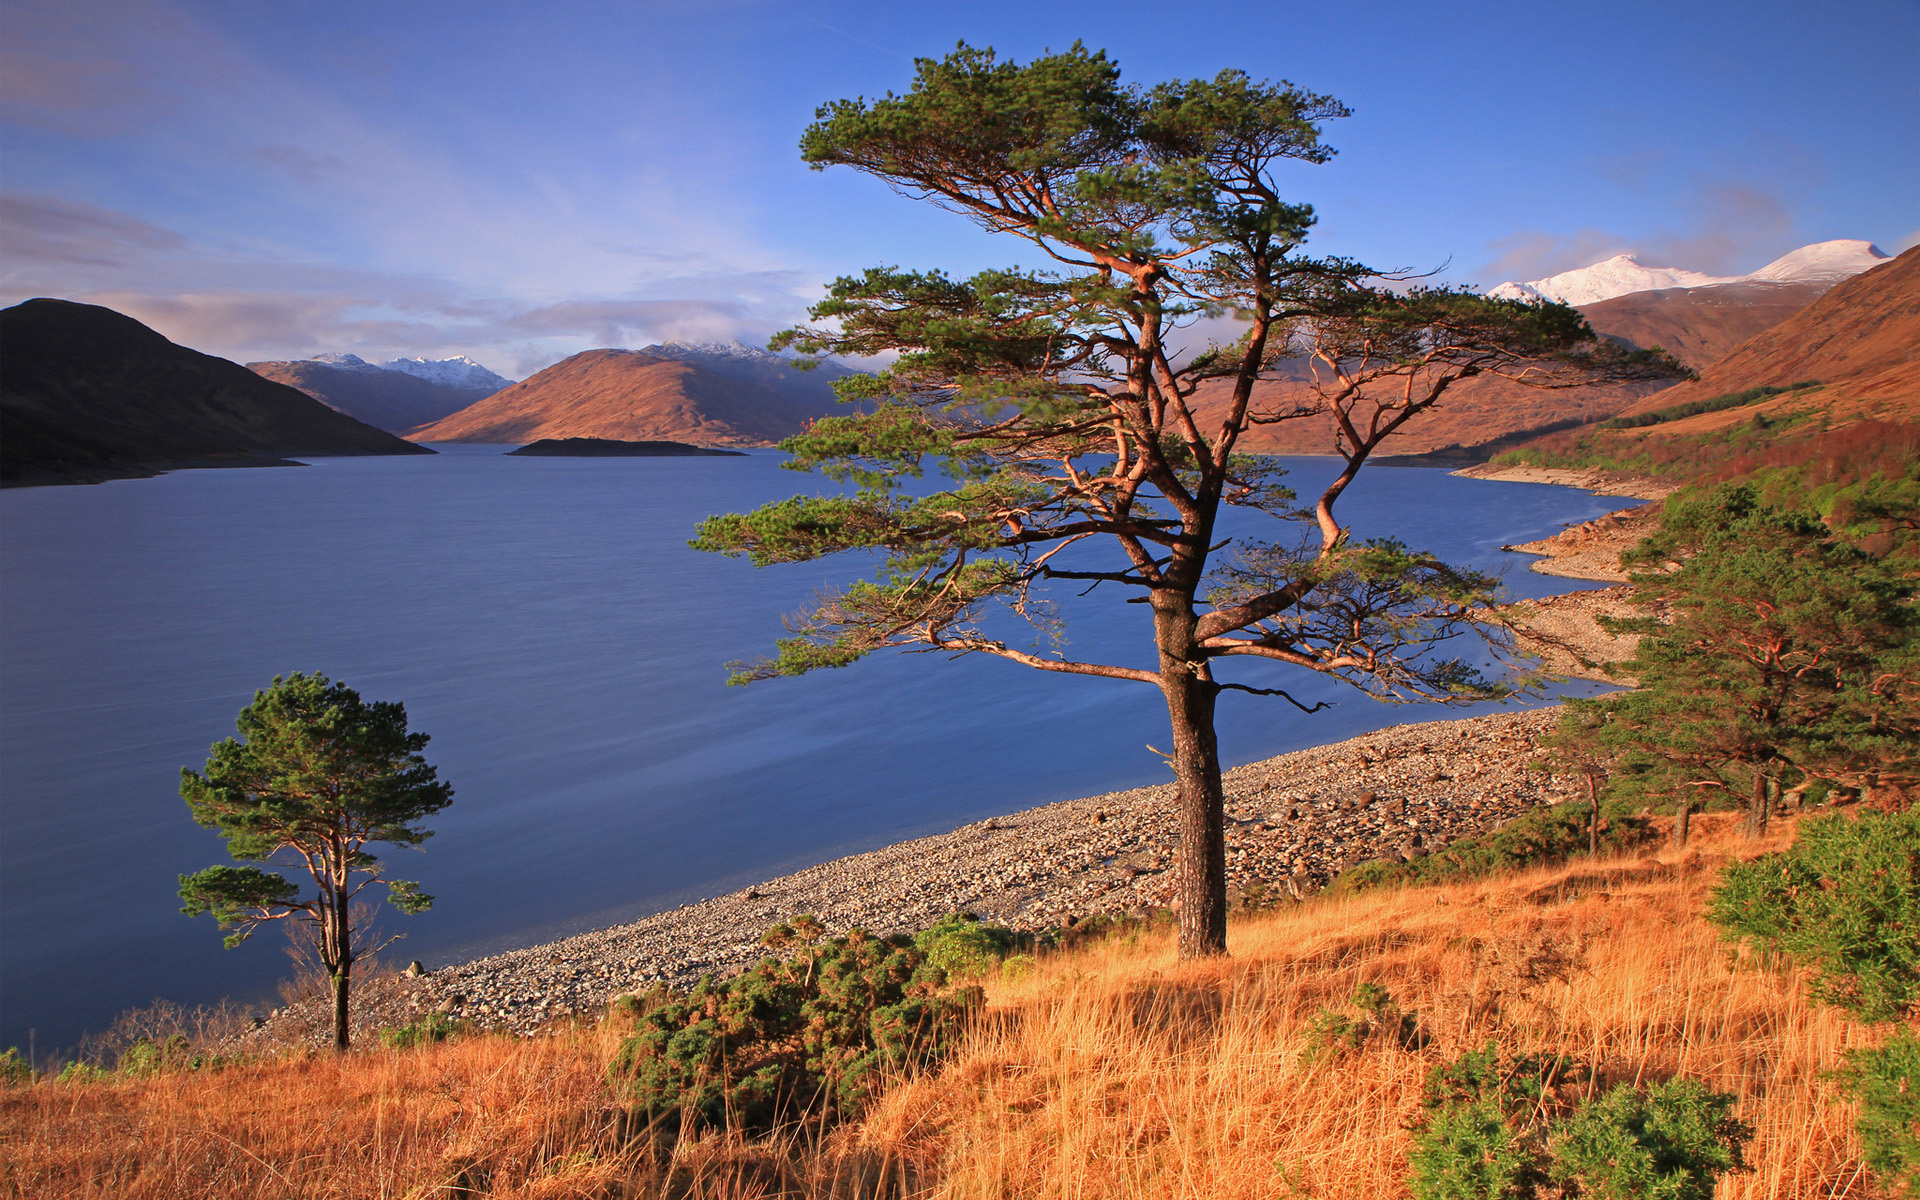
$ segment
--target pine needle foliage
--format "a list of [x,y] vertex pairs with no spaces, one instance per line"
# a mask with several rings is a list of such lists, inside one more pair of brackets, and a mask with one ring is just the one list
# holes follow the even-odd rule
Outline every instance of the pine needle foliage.
[[377,842],[417,849],[431,834],[418,822],[450,805],[453,790],[421,756],[429,735],[409,732],[403,704],[365,701],[352,689],[318,674],[276,677],[236,718],[241,740],[229,738],[213,746],[203,774],[183,767],[180,790],[197,823],[220,832],[233,859],[245,864],[266,864],[312,880],[310,895],[298,880],[257,865],[214,866],[179,879],[185,915],[213,915],[235,948],[265,924],[292,918],[306,925],[312,948],[333,982],[335,1045],[344,1050],[349,1042],[350,977],[354,962],[379,948],[355,930],[354,902],[369,886],[384,885],[388,902],[405,914],[429,909],[433,900],[412,882],[393,878],[367,848]]
[[[1079,45],[1020,64],[963,44],[943,59],[919,59],[909,92],[826,104],[801,139],[801,156],[815,168],[852,167],[1011,240],[1047,266],[994,268],[967,278],[884,265],[835,280],[805,326],[777,335],[775,348],[889,360],[886,370],[835,384],[862,412],[823,419],[782,445],[792,466],[849,484],[853,494],[797,498],[702,522],[694,546],[769,566],[860,550],[879,556],[878,571],[796,615],[772,657],[735,665],[737,683],[847,666],[882,648],[997,656],[1041,671],[1135,681],[1159,689],[1168,708],[1181,811],[1180,947],[1189,958],[1225,952],[1226,891],[1215,704],[1223,689],[1294,700],[1271,674],[1274,664],[1342,680],[1380,699],[1464,702],[1508,695],[1514,684],[1484,675],[1453,642],[1488,611],[1494,580],[1392,541],[1357,539],[1336,515],[1336,503],[1384,441],[1434,407],[1458,381],[1489,374],[1547,388],[1680,373],[1672,359],[1603,343],[1572,308],[1492,300],[1446,288],[1389,289],[1367,266],[1302,252],[1315,218],[1311,206],[1282,197],[1280,174],[1333,156],[1321,130],[1348,110],[1331,97],[1233,72],[1145,87],[1123,83],[1116,63]],[[1151,664],[1086,661],[1067,654],[1061,600],[1050,585],[1143,603],[1154,627]],[[1308,504],[1298,504],[1274,461],[1242,452],[1241,437],[1259,425],[1329,416],[1339,476]],[[1218,562],[1226,507],[1274,518]],[[1309,398],[1273,405],[1255,385],[1278,376],[1309,380]],[[1180,331],[1203,318],[1223,318],[1239,336],[1206,345]],[[910,490],[931,465],[951,484]]]

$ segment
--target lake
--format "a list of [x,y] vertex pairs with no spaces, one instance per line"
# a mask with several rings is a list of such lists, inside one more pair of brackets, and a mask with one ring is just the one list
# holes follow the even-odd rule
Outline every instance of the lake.
[[[723,663],[769,650],[786,613],[867,566],[853,559],[762,570],[685,546],[698,518],[830,485],[781,468],[774,450],[732,459],[510,459],[499,446],[446,446],[438,457],[320,459],[303,468],[182,471],[153,479],[0,492],[0,1043],[57,1047],[158,996],[189,1004],[269,996],[288,967],[277,930],[227,952],[211,919],[180,916],[176,877],[227,860],[219,838],[193,824],[176,788],[182,766],[201,767],[242,706],[277,674],[321,671],[373,699],[401,701],[455,795],[421,853],[387,848],[398,873],[437,898],[431,913],[389,922],[409,936],[388,955],[443,963],[630,919],[839,856],[1037,804],[1160,781],[1166,770],[1146,744],[1165,745],[1166,717],[1158,691],[1138,683],[1046,675],[1001,660],[888,654],[803,678],[727,688]],[[1341,503],[1358,537],[1392,535],[1456,561],[1504,568],[1513,593],[1533,597],[1587,585],[1535,575],[1499,545],[1546,535],[1623,503],[1566,488],[1457,479],[1437,469],[1370,468]],[[1232,765],[1398,723],[1485,711],[1390,707],[1278,664],[1244,663],[1226,677],[1339,702],[1309,717],[1276,700],[1227,693],[1219,716],[1223,757]],[[1102,592],[1068,605],[1070,653],[1151,663],[1148,613]],[[1287,460],[1302,495],[1332,477],[1335,459]]]

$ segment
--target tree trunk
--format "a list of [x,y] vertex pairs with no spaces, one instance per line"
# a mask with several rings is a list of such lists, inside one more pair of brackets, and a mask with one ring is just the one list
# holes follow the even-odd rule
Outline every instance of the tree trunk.
[[1764,835],[1768,821],[1768,802],[1767,779],[1764,773],[1757,769],[1750,797],[1746,825],[1746,835],[1751,838],[1757,838]]
[[1589,827],[1589,857],[1597,857],[1599,848],[1599,833],[1600,811],[1596,778],[1590,774],[1586,778],[1590,800]]
[[1683,850],[1687,843],[1690,829],[1691,799],[1683,799],[1678,802],[1673,833],[1673,845],[1675,850]]
[[1178,954],[1182,960],[1226,954],[1226,902],[1223,789],[1214,720],[1217,689],[1202,660],[1192,657],[1194,618],[1188,604],[1183,612],[1156,606],[1156,631],[1159,636],[1162,688],[1169,712],[1172,737],[1172,762],[1178,783],[1179,848],[1178,853]]
[[349,1047],[349,1000],[351,963],[340,965],[333,975],[333,1016],[336,1051],[345,1052]]
[[[349,1010],[351,969],[355,959],[351,929],[351,918],[346,881],[343,877],[333,887],[329,903],[331,919],[322,935],[325,940],[323,958],[333,984],[335,1050],[343,1052],[349,1048],[350,1034]],[[339,854],[340,860],[345,861],[345,854]]]

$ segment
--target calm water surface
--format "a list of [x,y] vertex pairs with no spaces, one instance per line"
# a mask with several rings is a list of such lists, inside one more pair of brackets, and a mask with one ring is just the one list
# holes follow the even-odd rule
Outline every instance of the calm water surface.
[[[777,452],[713,459],[507,459],[498,447],[448,446],[438,457],[333,459],[296,469],[183,471],[155,479],[0,492],[0,1045],[62,1046],[132,1005],[267,996],[287,966],[275,931],[226,952],[210,919],[180,916],[176,877],[226,859],[219,839],[194,825],[176,791],[181,766],[200,767],[242,706],[277,673],[322,671],[374,699],[401,700],[455,796],[422,853],[390,851],[398,872],[438,898],[430,914],[393,920],[409,937],[391,952],[433,965],[643,915],[827,859],[1039,803],[1158,781],[1167,720],[1156,690],[1129,682],[1046,676],[1003,661],[883,655],[848,669],[739,688],[724,687],[724,662],[769,650],[784,613],[863,568],[852,560],[763,570],[686,548],[696,520],[824,485],[780,468]],[[1499,545],[1542,536],[1619,504],[1569,489],[1455,479],[1436,469],[1374,469],[1342,504],[1359,536],[1393,535],[1454,560],[1507,570],[1512,592],[1537,596],[1579,585],[1533,575]],[[1386,706],[1274,664],[1244,663],[1233,677],[1339,703],[1309,718],[1276,701],[1228,694],[1221,704],[1222,753],[1232,765],[1403,721],[1464,714]],[[1150,663],[1147,612],[1100,595],[1069,607],[1071,655]],[[1331,477],[1332,459],[1291,460],[1301,493]]]

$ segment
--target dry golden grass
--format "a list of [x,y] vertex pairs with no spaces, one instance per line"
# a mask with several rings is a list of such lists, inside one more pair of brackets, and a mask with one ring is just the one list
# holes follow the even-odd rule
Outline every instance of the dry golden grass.
[[[1699,915],[1717,851],[1755,852],[1712,817],[1696,820],[1698,852],[1685,862],[1584,864],[1470,884],[1326,900],[1234,925],[1231,960],[1179,965],[1166,934],[1119,938],[1047,959],[1019,982],[991,982],[988,1018],[943,1072],[894,1087],[863,1122],[819,1144],[741,1145],[711,1138],[656,1164],[643,1137],[625,1137],[604,1071],[620,1033],[603,1026],[527,1041],[481,1036],[414,1051],[299,1057],[221,1071],[84,1085],[39,1084],[0,1092],[0,1195],[82,1197],[741,1197],[782,1195],[1084,1198],[1405,1197],[1410,1117],[1430,1066],[1493,1037],[1509,1048],[1567,1054],[1598,1068],[1597,1086],[1683,1074],[1733,1094],[1756,1132],[1747,1154],[1755,1169],[1722,1182],[1720,1198],[1867,1197],[1848,1108],[1821,1075],[1864,1030],[1805,1002],[1799,979],[1730,960]],[[1383,1039],[1338,1058],[1302,1065],[1303,1027],[1320,1006],[1339,1003],[1361,980],[1384,984],[1431,1038],[1416,1050]]]

